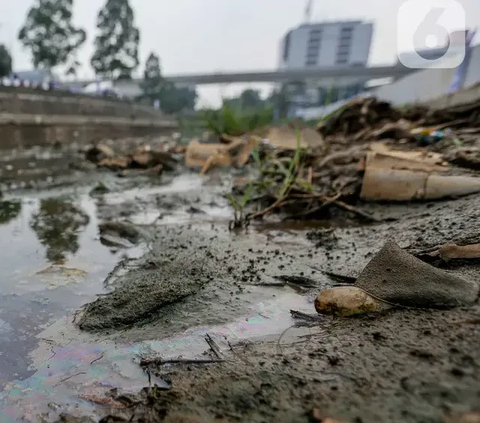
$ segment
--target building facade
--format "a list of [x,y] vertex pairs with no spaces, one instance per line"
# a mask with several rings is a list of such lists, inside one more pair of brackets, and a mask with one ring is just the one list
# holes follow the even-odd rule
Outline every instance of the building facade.
[[341,22],[331,22],[304,24],[288,32],[281,41],[279,68],[284,69],[317,68],[324,68],[338,66],[366,66],[368,61],[373,32],[373,24],[360,21],[343,21]]

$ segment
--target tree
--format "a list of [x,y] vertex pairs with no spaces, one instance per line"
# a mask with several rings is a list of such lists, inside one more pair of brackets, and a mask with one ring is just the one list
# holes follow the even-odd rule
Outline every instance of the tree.
[[161,109],[168,114],[178,113],[184,110],[192,110],[194,109],[197,97],[197,93],[195,88],[187,87],[178,87],[171,82],[166,81],[163,85],[160,94]]
[[142,92],[142,98],[148,100],[152,103],[156,100],[160,100],[160,109],[169,114],[179,113],[183,110],[194,110],[197,95],[196,90],[189,87],[178,87],[173,83],[167,81],[162,77],[159,57],[153,51],[146,61],[143,80],[140,85]]
[[95,51],[91,59],[91,64],[95,71],[96,75],[110,79],[131,79],[133,71],[137,68],[139,63],[138,54],[138,49],[140,38],[139,30],[134,25],[134,12],[130,5],[128,0],[108,0],[103,9],[99,12],[97,20],[97,27],[100,33],[95,40]]
[[161,98],[162,89],[165,84],[165,82],[161,74],[160,62],[159,58],[156,54],[152,52],[149,56],[146,62],[145,67],[144,76],[143,80],[140,85],[142,90],[142,98],[147,99],[152,103],[156,100]]
[[276,118],[283,118],[287,117],[290,104],[287,86],[284,84],[279,88],[273,90],[267,100],[267,103],[271,104],[274,108],[276,112]]
[[246,89],[241,93],[240,98],[242,108],[257,108],[261,106],[262,106],[263,102],[259,91],[251,89]]
[[72,18],[73,0],[36,0],[36,4],[29,10],[25,24],[19,31],[18,38],[22,44],[30,50],[32,55],[34,67],[43,69],[49,72],[56,66],[66,64],[86,40],[86,34],[83,29],[74,27],[72,23]]
[[0,77],[2,77],[9,76],[12,70],[12,58],[8,50],[5,45],[1,44],[0,45]]

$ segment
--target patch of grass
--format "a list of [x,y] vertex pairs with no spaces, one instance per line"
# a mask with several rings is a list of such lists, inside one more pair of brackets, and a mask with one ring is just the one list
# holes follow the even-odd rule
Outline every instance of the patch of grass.
[[290,159],[288,168],[284,168],[283,172],[285,176],[282,186],[279,192],[278,198],[283,199],[296,179],[300,166],[302,155],[302,150],[300,146],[301,139],[301,135],[299,130],[297,128],[296,135],[296,149],[293,157]]
[[244,209],[248,203],[251,197],[254,188],[254,184],[250,183],[247,188],[241,200],[239,201],[230,193],[224,194],[229,201],[231,205],[234,209],[234,221],[230,223],[230,228],[240,228],[244,226],[246,220],[244,214]]
[[201,115],[208,130],[217,135],[225,134],[233,136],[238,136],[270,124],[273,122],[273,107],[268,107],[257,109],[241,111],[224,104],[219,110],[204,110]]

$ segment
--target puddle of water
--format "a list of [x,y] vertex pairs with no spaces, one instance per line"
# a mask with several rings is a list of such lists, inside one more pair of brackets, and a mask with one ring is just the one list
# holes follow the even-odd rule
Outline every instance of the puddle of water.
[[[204,339],[206,332],[214,339],[221,348],[228,349],[228,342],[234,343],[242,340],[277,335],[294,324],[289,312],[291,307],[308,312],[310,305],[306,298],[284,289],[275,299],[255,305],[250,313],[225,326],[192,328],[179,335],[162,340],[147,341],[130,345],[79,343],[78,338],[72,339],[64,338],[61,346],[45,343],[33,355],[38,361],[38,371],[28,379],[9,384],[0,400],[3,412],[3,418],[6,423],[13,422],[21,416],[29,416],[27,421],[38,422],[36,415],[41,412],[48,413],[48,404],[54,403],[60,412],[72,412],[94,415],[94,405],[80,398],[85,394],[105,392],[112,388],[119,388],[124,391],[137,391],[148,384],[147,376],[137,363],[140,355],[160,355],[163,359],[180,358],[196,358],[209,348]],[[70,324],[63,319],[38,336],[46,340],[56,336]]]
[[113,205],[122,203],[129,200],[133,200],[139,198],[144,198],[162,194],[181,193],[198,190],[202,187],[202,179],[197,176],[199,175],[191,174],[185,174],[173,179],[171,183],[165,185],[140,189],[134,189],[128,190],[118,193],[107,194],[103,197],[108,203]]
[[[98,242],[96,208],[94,201],[84,194],[79,196],[44,197],[40,196],[0,201],[0,246],[2,253],[2,277],[0,289],[0,379],[0,388],[13,379],[25,377],[32,373],[28,353],[39,342],[34,336],[47,325],[60,317],[73,312],[80,306],[104,291],[102,283],[107,274],[119,260],[120,256]],[[132,249],[127,253],[135,256],[142,252],[138,249]]]
[[[48,403],[63,405],[62,411],[80,411],[87,414],[93,411],[92,404],[77,397],[83,392],[116,387],[138,390],[147,384],[147,377],[133,360],[137,355],[157,353],[165,358],[183,355],[190,357],[202,354],[207,348],[203,337],[207,331],[221,345],[225,345],[225,338],[232,342],[278,334],[293,324],[288,310],[292,308],[310,312],[312,302],[288,290],[279,290],[276,299],[262,300],[272,295],[251,296],[251,312],[224,326],[193,328],[177,336],[159,341],[149,341],[128,345],[119,345],[103,342],[93,344],[91,335],[79,332],[66,316],[108,289],[102,285],[105,277],[124,255],[132,257],[139,256],[143,250],[135,247],[117,254],[99,242],[98,231],[99,200],[103,202],[103,207],[120,206],[125,202],[146,201],[142,211],[129,214],[128,219],[136,223],[151,223],[163,211],[151,197],[184,194],[185,202],[176,203],[157,224],[169,224],[229,221],[232,211],[219,198],[220,188],[202,188],[203,180],[196,175],[182,175],[167,185],[107,194],[98,199],[88,195],[89,189],[64,191],[60,197],[48,193],[0,202],[0,243],[4,259],[0,293],[0,389],[5,386],[5,390],[0,396],[2,422],[13,422],[23,416],[30,421],[37,421],[35,416],[42,410],[48,412]],[[197,212],[189,201],[191,195],[209,199],[193,206],[205,213]],[[268,225],[255,226],[252,235],[263,230],[269,232]],[[285,226],[276,224],[271,230],[285,230]],[[306,229],[292,226],[292,230]]]

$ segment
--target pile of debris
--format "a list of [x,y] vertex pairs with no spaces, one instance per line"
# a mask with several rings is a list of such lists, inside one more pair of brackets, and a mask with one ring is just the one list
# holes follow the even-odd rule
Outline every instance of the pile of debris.
[[171,153],[160,149],[156,150],[152,150],[151,146],[147,144],[141,146],[125,154],[116,154],[112,147],[105,144],[96,144],[88,149],[85,154],[87,160],[94,163],[101,168],[107,168],[116,171],[123,171],[127,169],[139,169],[147,171],[151,173],[161,174],[165,170],[173,170],[176,161]]
[[395,201],[426,200],[457,196],[480,192],[480,180],[467,169],[480,170],[480,144],[476,141],[480,130],[480,101],[434,110],[421,106],[394,108],[389,103],[373,98],[362,98],[351,101],[322,121],[316,130],[292,125],[266,129],[263,136],[247,134],[241,137],[222,137],[222,143],[210,144],[193,141],[187,149],[186,165],[202,167],[203,174],[213,166],[245,165],[252,157],[259,168],[260,177],[235,190],[252,197],[256,189],[257,207],[246,218],[259,217],[276,210],[284,212],[288,218],[316,217],[334,206],[347,210],[363,218],[374,219],[354,207],[359,200],[374,201]]
[[185,165],[190,168],[201,168],[200,174],[204,174],[214,167],[229,167],[234,166],[241,167],[248,163],[253,151],[263,145],[264,148],[278,149],[284,151],[294,151],[298,148],[307,149],[317,149],[323,147],[323,138],[312,128],[305,126],[298,127],[293,124],[278,127],[262,128],[257,129],[254,133],[237,136],[231,136],[224,134],[220,136],[218,142],[211,142],[211,134],[207,133],[200,140],[196,139],[191,141],[186,150]]

